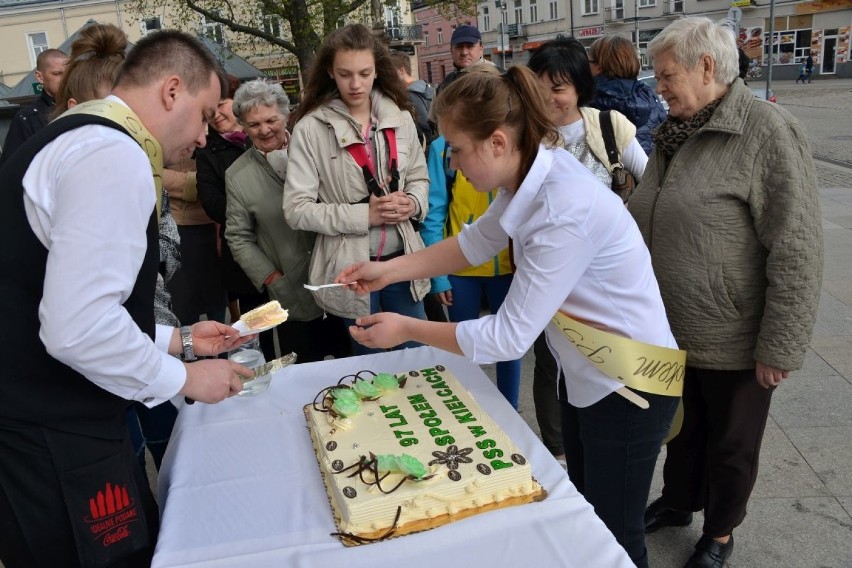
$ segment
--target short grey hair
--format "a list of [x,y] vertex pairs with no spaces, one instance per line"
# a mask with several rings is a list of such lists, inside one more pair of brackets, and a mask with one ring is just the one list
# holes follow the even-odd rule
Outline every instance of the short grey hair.
[[715,81],[723,85],[730,85],[739,75],[739,57],[732,25],[730,21],[714,22],[708,18],[691,16],[679,19],[668,26],[648,44],[647,57],[652,61],[658,53],[669,52],[677,63],[688,69],[694,69],[704,55],[709,55],[715,63]]
[[232,105],[232,112],[239,122],[243,123],[243,118],[248,111],[259,106],[277,106],[281,114],[286,118],[289,113],[289,99],[280,84],[274,83],[265,79],[256,79],[243,84],[235,92]]

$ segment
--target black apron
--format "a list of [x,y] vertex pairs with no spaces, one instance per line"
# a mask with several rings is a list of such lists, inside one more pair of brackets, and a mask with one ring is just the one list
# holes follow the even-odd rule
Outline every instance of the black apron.
[[[23,537],[18,539],[0,534],[0,556],[7,568],[18,566],[83,566],[95,568],[110,566],[142,566],[150,564],[158,526],[156,504],[130,445],[125,416],[130,402],[108,392],[49,355],[39,337],[38,308],[41,300],[48,252],[32,231],[24,210],[22,178],[36,154],[59,135],[86,124],[100,124],[122,130],[118,125],[97,116],[76,115],[56,120],[27,141],[0,170],[0,252],[0,310],[16,327],[0,343],[0,359],[5,363],[0,379],[0,493],[0,528]],[[141,330],[154,338],[153,296],[159,257],[156,212],[152,210],[146,234],[148,246],[134,288],[124,306]]]

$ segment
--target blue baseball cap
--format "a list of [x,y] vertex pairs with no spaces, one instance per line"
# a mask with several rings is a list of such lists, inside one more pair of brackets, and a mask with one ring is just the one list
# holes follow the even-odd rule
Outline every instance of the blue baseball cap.
[[454,46],[460,44],[476,44],[481,42],[481,35],[478,29],[474,26],[465,24],[457,27],[453,32],[451,39],[451,45]]

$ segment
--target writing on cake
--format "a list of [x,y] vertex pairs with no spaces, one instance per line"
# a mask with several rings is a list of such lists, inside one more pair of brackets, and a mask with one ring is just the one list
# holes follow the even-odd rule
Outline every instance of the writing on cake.
[[305,406],[306,418],[340,538],[347,545],[360,544],[429,529],[482,512],[543,499],[547,494],[532,477],[529,463],[503,430],[482,409],[452,374],[442,364],[425,369],[394,374],[364,371],[345,377],[319,393],[312,404]]

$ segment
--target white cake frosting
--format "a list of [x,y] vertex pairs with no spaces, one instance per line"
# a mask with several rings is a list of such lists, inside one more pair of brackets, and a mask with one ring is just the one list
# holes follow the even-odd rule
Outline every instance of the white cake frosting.
[[[402,385],[400,389],[384,393],[378,399],[361,401],[361,411],[347,419],[321,409],[322,403],[306,406],[305,410],[314,446],[340,532],[350,536],[382,537],[431,528],[474,513],[482,509],[489,510],[501,505],[517,504],[543,498],[544,490],[533,480],[529,463],[500,427],[485,413],[455,378],[441,365],[397,375]],[[403,454],[417,458],[429,470],[422,480],[407,479],[404,473],[389,473],[376,487],[374,470],[350,466],[377,456]]]

